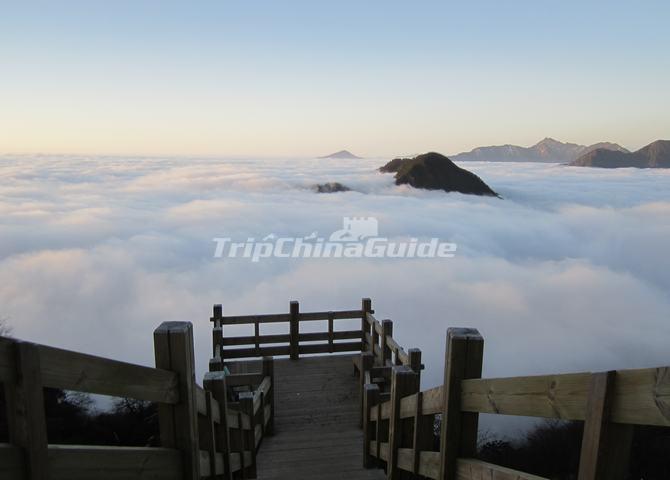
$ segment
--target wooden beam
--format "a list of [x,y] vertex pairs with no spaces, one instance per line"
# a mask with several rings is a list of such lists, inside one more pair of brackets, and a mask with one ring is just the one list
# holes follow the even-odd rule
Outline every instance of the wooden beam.
[[400,404],[403,397],[417,393],[419,389],[418,375],[406,366],[394,366],[392,372],[391,397],[391,409],[389,425],[389,430],[387,476],[388,480],[398,480],[406,477],[398,466],[397,450],[401,447],[403,438],[402,421],[400,417]]
[[299,358],[299,303],[296,301],[290,301],[290,356],[291,360],[298,360]]
[[215,425],[215,439],[216,451],[222,454],[224,461],[224,465],[223,476],[225,480],[232,480],[232,472],[230,466],[230,455],[231,453],[228,418],[226,375],[222,372],[207,372],[205,376],[203,384],[205,389],[208,390],[217,401],[219,409],[219,425]]
[[262,365],[262,373],[265,377],[270,379],[270,391],[266,395],[266,402],[270,407],[270,419],[267,425],[267,432],[270,436],[274,433],[275,411],[275,390],[274,361],[273,357],[264,357]]
[[[591,377],[591,373],[572,373],[566,374],[503,378],[466,380],[462,382],[462,409],[469,412],[491,413],[556,418],[568,420],[585,420],[587,401]],[[618,370],[612,401],[611,421],[618,423],[657,426],[670,426],[670,366],[654,368],[625,370]]]
[[167,405],[159,404],[159,421],[162,446],[181,450],[183,457],[183,473],[185,479],[195,480],[200,478],[200,453],[198,437],[198,421],[192,324],[186,322],[163,322],[154,332],[154,345],[157,368],[173,371],[178,374],[179,382],[178,386],[180,402],[175,405]]
[[381,325],[382,325],[381,342],[381,348],[382,354],[381,365],[385,366],[391,363],[391,350],[387,343],[387,338],[392,337],[393,331],[393,322],[388,319],[383,319]]
[[365,384],[363,392],[363,448],[364,468],[373,468],[377,466],[376,458],[370,454],[370,447],[371,441],[376,440],[375,433],[376,429],[374,424],[377,418],[372,418],[371,413],[372,407],[378,404],[379,398],[379,387],[375,384]]
[[632,439],[632,426],[610,423],[610,418],[616,380],[616,371],[594,373],[591,378],[585,423],[583,432],[578,480],[623,480],[627,477],[630,458],[630,450]]
[[370,332],[370,324],[368,319],[368,315],[371,315],[372,309],[371,302],[371,298],[363,298],[361,304],[361,337],[362,345],[361,352],[371,351],[371,346],[367,342],[367,336]]
[[41,361],[42,382],[44,387],[98,394],[135,398],[140,400],[173,404],[179,401],[178,382],[177,375],[173,372],[128,363],[61,349],[39,345],[37,347]]
[[364,427],[364,412],[365,408],[364,403],[364,396],[366,381],[366,372],[370,371],[374,362],[374,358],[371,352],[365,352],[360,354],[359,388],[360,408],[360,426]]
[[7,404],[10,443],[23,449],[25,463],[24,470],[28,480],[49,480],[48,444],[41,368],[40,351],[38,345],[25,342],[14,342],[15,377],[16,382],[12,384],[8,383],[4,384]]
[[245,445],[244,450],[248,449],[251,453],[251,465],[245,468],[245,474],[246,478],[257,478],[256,467],[256,416],[254,413],[254,392],[243,392],[239,395],[241,411],[244,412],[249,418],[249,430],[244,430],[245,436]]
[[478,414],[461,411],[461,382],[466,379],[481,377],[484,340],[476,329],[464,328],[449,328],[447,334],[443,390],[444,396],[443,401],[440,448],[440,480],[455,480],[457,467],[456,461],[457,457],[476,457],[476,449],[478,422]]

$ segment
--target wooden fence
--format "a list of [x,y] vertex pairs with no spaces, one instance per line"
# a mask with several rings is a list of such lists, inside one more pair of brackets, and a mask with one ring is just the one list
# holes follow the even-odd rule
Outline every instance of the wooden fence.
[[[20,479],[137,479],[175,480],[208,478],[215,479],[239,477],[255,478],[255,454],[263,435],[271,433],[273,421],[273,359],[264,359],[260,373],[240,376],[207,375],[204,389],[195,382],[192,324],[182,322],[165,322],[154,331],[156,369],[26,342],[0,337],[0,380],[5,392],[9,425],[10,444],[0,444],[0,478],[9,480]],[[130,398],[158,403],[161,448],[56,445],[48,444],[43,392],[43,387]],[[238,403],[227,402],[227,384],[249,385],[249,392],[243,395]]]
[[[369,299],[364,299],[362,310],[354,310],[311,312],[301,312],[298,301],[290,302],[289,313],[256,315],[230,316],[223,316],[223,309],[221,305],[214,305],[211,320],[214,324],[213,333],[213,358],[210,363],[210,371],[221,370],[225,361],[233,359],[269,356],[288,356],[296,361],[301,355],[310,354],[347,352],[362,352],[364,338],[362,329],[336,331],[334,325],[336,320],[359,319],[363,322],[367,322],[367,314],[371,312]],[[254,325],[254,335],[246,336],[236,336],[224,335],[224,327],[233,325]],[[260,324],[282,324],[288,324],[289,334],[260,334]],[[300,324],[315,321],[328,321],[327,331],[300,333]]]
[[[405,365],[392,367],[390,392],[385,399],[378,384],[373,381],[364,384],[363,417],[365,466],[385,468],[389,479],[414,478],[473,480],[489,479],[504,480],[543,480],[539,477],[476,460],[479,413],[515,415],[584,421],[584,428],[578,478],[582,480],[602,479],[615,480],[624,479],[627,473],[633,425],[670,426],[670,367],[618,371],[488,379],[481,379],[484,341],[476,329],[453,329],[448,330],[443,385],[420,392],[418,373]],[[435,445],[435,415],[441,416],[439,446]]]

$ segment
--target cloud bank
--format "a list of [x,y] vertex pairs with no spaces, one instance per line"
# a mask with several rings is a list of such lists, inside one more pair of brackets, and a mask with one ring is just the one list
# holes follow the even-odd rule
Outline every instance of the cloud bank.
[[[356,308],[362,296],[371,296],[379,318],[393,318],[395,335],[404,346],[422,348],[427,369],[422,381],[424,388],[441,383],[446,328],[452,325],[478,327],[485,338],[485,376],[502,376],[667,365],[667,340],[670,336],[670,260],[666,254],[670,231],[670,172],[627,169],[609,171],[552,165],[467,163],[505,200],[415,190],[393,184],[392,176],[375,171],[387,159],[343,161],[279,159],[271,160],[161,159],[102,157],[4,157],[0,157],[0,316],[9,317],[16,337],[149,365],[153,364],[152,331],[163,320],[194,322],[199,379],[205,371],[210,352],[211,327],[208,321],[213,303],[223,303],[227,314],[287,312],[289,299],[299,300],[303,310]],[[343,216],[377,217],[381,235],[391,238],[436,237],[459,244],[455,259],[268,259],[254,265],[246,259],[214,258],[214,237],[261,238],[269,234],[305,237],[315,231],[325,236],[341,227]],[[309,186],[333,180],[353,188],[351,192],[317,196]]]

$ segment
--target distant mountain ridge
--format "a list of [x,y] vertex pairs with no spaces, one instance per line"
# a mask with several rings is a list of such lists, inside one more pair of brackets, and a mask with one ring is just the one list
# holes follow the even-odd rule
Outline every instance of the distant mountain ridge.
[[324,159],[360,159],[362,158],[353,154],[347,150],[342,150],[337,152],[336,152],[329,155],[319,157],[317,158]]
[[670,141],[664,140],[658,140],[634,152],[622,152],[609,150],[600,148],[586,153],[569,164],[575,166],[607,168],[624,168],[628,167],[643,168],[670,168]]
[[615,143],[607,142],[601,142],[588,146],[571,143],[566,143],[547,137],[531,147],[524,147],[512,145],[478,147],[470,151],[457,154],[450,157],[453,161],[478,161],[501,162],[532,162],[555,163],[570,163],[585,154],[597,149],[602,149],[627,153],[627,149]]

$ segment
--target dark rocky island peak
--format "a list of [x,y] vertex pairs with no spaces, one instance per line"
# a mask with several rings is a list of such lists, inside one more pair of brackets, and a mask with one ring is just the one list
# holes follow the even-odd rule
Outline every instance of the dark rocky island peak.
[[499,196],[492,189],[475,174],[459,167],[445,156],[435,152],[431,152],[411,158],[398,158],[390,161],[379,170],[384,173],[395,172],[395,181],[396,185],[408,184],[413,187],[431,190],[443,190],[447,192],[453,191],[468,194],[492,196]]

